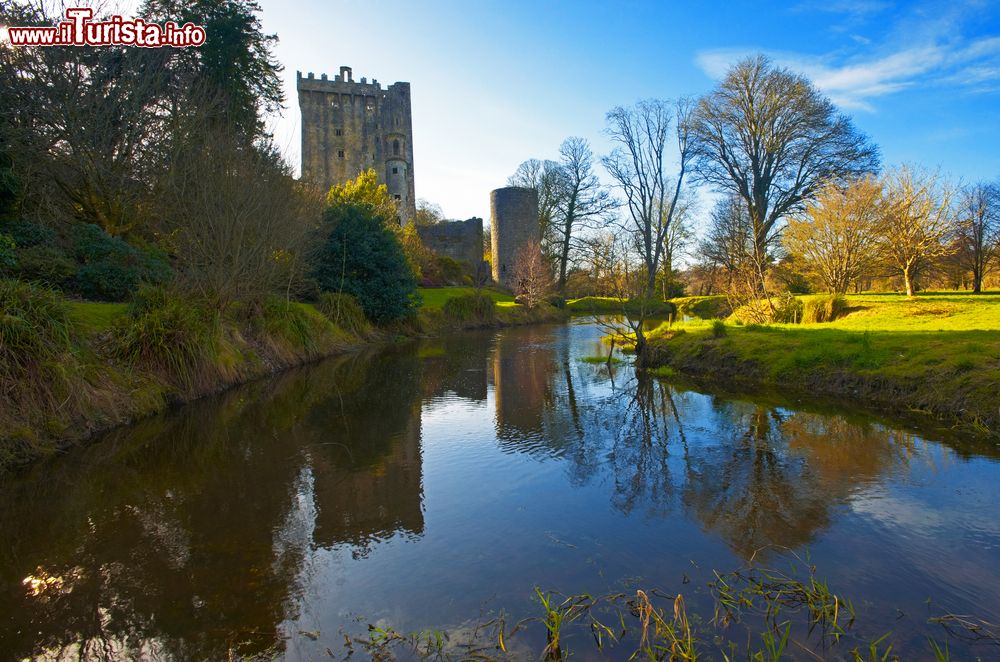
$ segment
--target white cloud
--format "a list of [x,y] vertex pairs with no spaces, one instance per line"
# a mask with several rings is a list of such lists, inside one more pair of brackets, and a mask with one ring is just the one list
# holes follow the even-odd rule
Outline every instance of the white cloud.
[[[916,85],[939,85],[955,87],[978,87],[977,91],[991,89],[991,84],[1000,83],[1000,37],[987,37],[968,43],[929,43],[886,51],[881,55],[864,54],[848,58],[831,55],[817,56],[771,51],[767,53],[776,63],[807,76],[838,105],[846,109],[875,111],[874,100]],[[721,78],[733,63],[752,53],[754,49],[735,49],[729,48],[701,52],[696,57],[696,64],[712,78]]]

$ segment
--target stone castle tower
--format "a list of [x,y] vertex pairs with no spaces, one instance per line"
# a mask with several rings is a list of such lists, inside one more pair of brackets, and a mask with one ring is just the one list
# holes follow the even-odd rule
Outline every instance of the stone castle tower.
[[491,218],[492,276],[494,281],[509,289],[513,284],[513,266],[518,252],[526,243],[540,240],[540,230],[538,216],[538,197],[536,189],[521,187],[508,187],[493,190],[490,195]]
[[305,77],[297,71],[297,90],[302,119],[302,178],[326,189],[356,177],[360,171],[375,168],[380,182],[386,184],[400,211],[400,224],[413,223],[415,212],[410,84],[406,82],[397,82],[384,89],[374,78],[369,84],[363,76],[359,82],[354,81],[350,67],[340,66],[340,73],[330,81],[325,73],[317,80],[311,72]]

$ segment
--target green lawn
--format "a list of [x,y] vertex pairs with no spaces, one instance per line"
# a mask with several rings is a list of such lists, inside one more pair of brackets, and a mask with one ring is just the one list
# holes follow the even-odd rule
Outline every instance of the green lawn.
[[1000,432],[1000,302],[1000,294],[933,293],[910,299],[898,294],[866,294],[846,297],[849,307],[847,315],[830,323],[807,324],[739,325],[726,323],[723,334],[714,333],[711,322],[699,319],[675,325],[668,331],[665,326],[652,333],[650,357],[653,365],[671,366],[680,372],[831,393],[843,390],[844,394],[870,398],[872,404],[886,404],[899,409],[927,410],[943,416],[951,415],[986,426],[994,433]]
[[[453,297],[474,294],[477,290],[471,287],[442,287],[438,288],[417,288],[423,300],[421,308],[428,310],[438,310],[442,309],[446,301]],[[494,290],[483,288],[479,292],[494,299],[499,307],[511,307],[516,305],[511,295]]]

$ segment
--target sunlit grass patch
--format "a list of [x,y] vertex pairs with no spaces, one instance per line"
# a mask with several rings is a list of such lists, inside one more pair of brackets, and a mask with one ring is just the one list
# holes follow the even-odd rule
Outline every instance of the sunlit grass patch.
[[725,380],[768,383],[775,386],[862,397],[865,402],[905,410],[916,409],[973,421],[992,434],[1000,434],[1000,417],[996,405],[996,392],[1000,370],[1000,295],[922,295],[915,300],[899,295],[875,295],[845,296],[847,305],[832,323],[726,325],[723,336],[715,332],[715,325],[704,321],[682,323],[673,333],[651,335],[650,364],[667,366],[685,373],[721,376]]
[[477,289],[470,287],[443,287],[439,288],[417,288],[423,300],[421,308],[427,310],[441,310],[448,300],[455,297],[473,295],[478,293],[487,296],[496,301],[498,306],[515,306],[514,298],[509,294],[486,288]]

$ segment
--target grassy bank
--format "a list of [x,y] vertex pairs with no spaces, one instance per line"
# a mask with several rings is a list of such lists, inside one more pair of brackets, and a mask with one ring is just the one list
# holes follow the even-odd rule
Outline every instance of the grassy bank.
[[347,332],[314,307],[272,299],[251,310],[236,305],[221,313],[206,305],[155,289],[141,295],[131,304],[74,303],[51,291],[16,281],[0,281],[0,297],[4,313],[0,319],[0,384],[4,405],[0,411],[0,470],[52,453],[114,426],[156,413],[175,403],[188,401],[292,366],[350,349],[366,341],[362,334]]
[[518,325],[561,322],[566,319],[568,313],[550,305],[542,305],[532,309],[514,302],[513,296],[494,290],[463,287],[443,287],[439,288],[423,288],[419,289],[423,302],[416,318],[406,323],[402,328],[404,333],[419,335],[439,335],[457,330],[468,330],[480,328],[498,328]]
[[[812,394],[836,396],[890,411],[922,412],[1000,439],[1000,295],[971,296],[958,293],[940,293],[908,299],[900,295],[876,294],[845,297],[839,316],[831,322],[804,324],[740,325],[718,320],[693,320],[654,332],[643,360],[652,369],[668,368],[686,375],[746,388],[762,385]],[[802,297],[805,309],[821,303],[821,297]]]
[[550,306],[531,309],[515,304],[512,297],[485,289],[479,295],[471,288],[439,288],[423,290],[424,304],[414,317],[389,329],[373,329],[352,299],[326,295],[316,305],[271,299],[251,308],[235,305],[221,313],[195,300],[183,299],[159,290],[145,293],[130,304],[69,301],[55,292],[15,281],[0,281],[3,314],[0,318],[0,392],[4,405],[0,411],[0,471],[66,448],[110,428],[162,411],[173,404],[185,402],[291,367],[395,337],[440,335],[457,330],[562,321],[566,314]]
[[643,311],[647,317],[656,317],[665,318],[676,313],[677,309],[673,303],[654,299],[649,300],[631,299],[626,300],[613,297],[588,296],[580,298],[567,300],[565,308],[573,314],[592,315],[621,315],[623,311],[633,315]]

